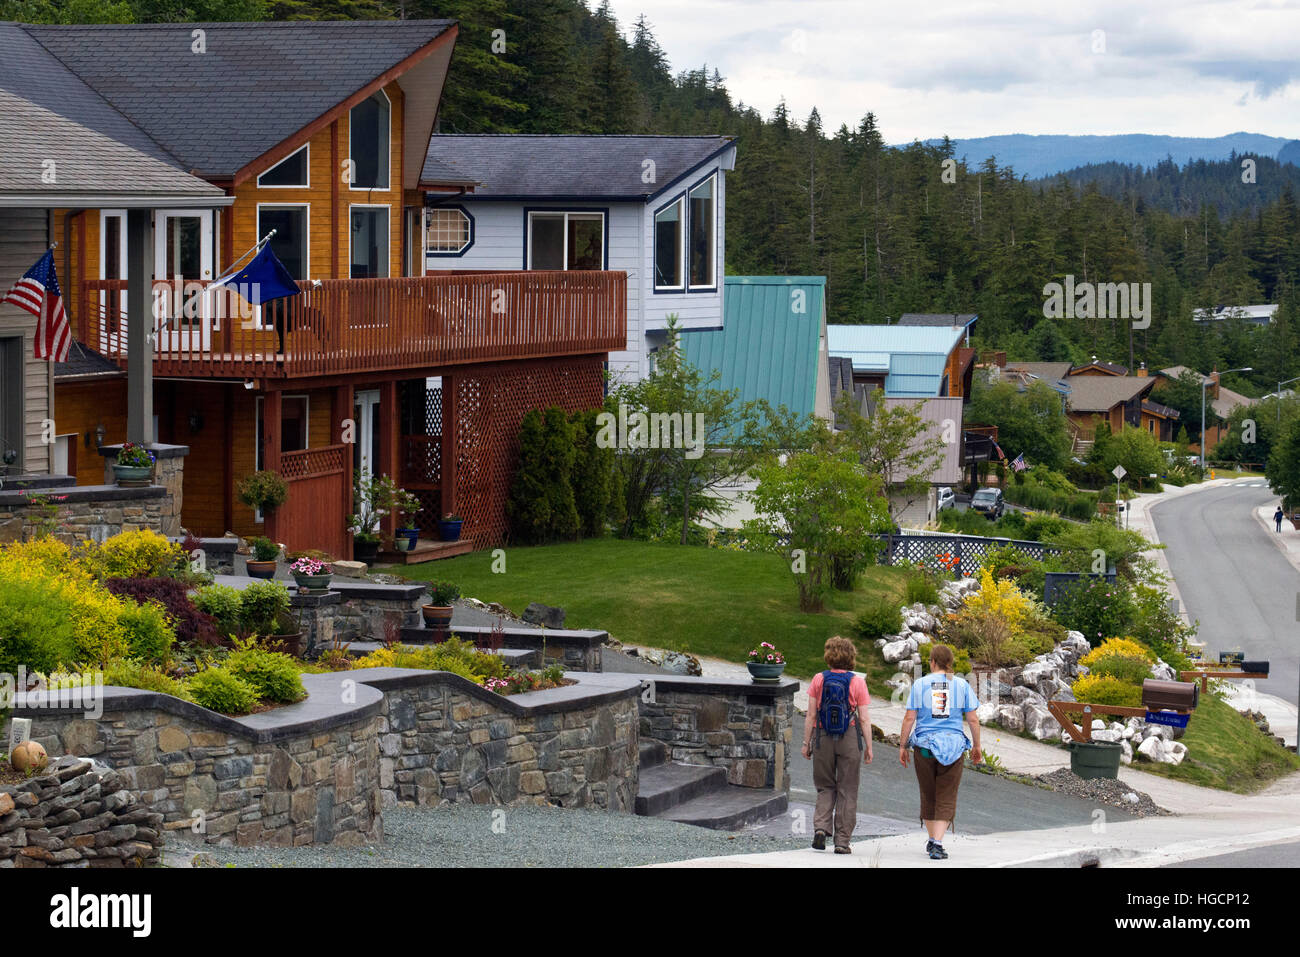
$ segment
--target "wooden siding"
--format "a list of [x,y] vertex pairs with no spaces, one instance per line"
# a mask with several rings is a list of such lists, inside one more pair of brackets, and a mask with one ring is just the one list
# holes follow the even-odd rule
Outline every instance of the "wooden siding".
[[[127,396],[125,379],[113,379],[55,383],[56,429],[59,434],[77,433],[77,443],[75,479],[78,485],[103,484],[105,473],[104,459],[95,446],[95,429],[102,424],[105,429],[104,444],[111,445],[126,441]],[[90,446],[85,445],[87,432],[91,435]]]
[[[34,357],[35,317],[10,305],[0,305],[0,336],[22,336],[22,352],[23,358],[21,459],[18,465],[22,471],[42,473],[48,472],[51,465],[51,449],[43,440],[44,421],[51,416],[52,404],[51,363]],[[48,244],[46,211],[42,209],[0,210],[0,295],[7,291],[43,254]]]

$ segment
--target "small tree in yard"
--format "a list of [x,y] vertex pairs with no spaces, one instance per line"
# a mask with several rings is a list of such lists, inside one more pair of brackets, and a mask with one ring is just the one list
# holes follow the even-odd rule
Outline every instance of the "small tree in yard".
[[1280,439],[1270,454],[1266,469],[1266,476],[1274,492],[1283,497],[1283,507],[1290,515],[1300,508],[1300,418],[1294,418],[1286,425]]
[[575,457],[574,430],[563,410],[553,407],[543,412],[534,408],[525,415],[520,428],[520,456],[519,467],[511,486],[507,508],[512,534],[517,540],[527,543],[542,543],[573,538],[578,528],[578,514],[575,504],[572,476]]
[[837,567],[848,568],[850,581],[861,566],[871,563],[874,553],[874,533],[887,531],[892,525],[879,476],[868,472],[853,455],[797,451],[784,459],[769,456],[751,471],[758,481],[756,489],[748,495],[758,517],[745,525],[747,534],[770,549],[787,553],[798,590],[801,611],[821,611],[825,596],[832,590]]
[[[941,434],[933,434],[933,425],[924,419],[916,406],[906,405],[886,406],[882,390],[877,390],[873,398],[875,413],[871,417],[863,416],[849,391],[841,394],[836,411],[845,428],[829,438],[831,447],[855,454],[868,473],[880,477],[886,494],[897,493],[907,497],[908,503],[927,492],[933,474],[942,463],[945,443]],[[886,505],[892,509],[886,497]]]

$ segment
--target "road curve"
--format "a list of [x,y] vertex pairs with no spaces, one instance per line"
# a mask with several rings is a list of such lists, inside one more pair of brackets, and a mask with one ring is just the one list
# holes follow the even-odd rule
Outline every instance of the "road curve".
[[[1296,704],[1300,637],[1300,624],[1296,620],[1296,597],[1300,590],[1300,576],[1252,514],[1259,506],[1276,502],[1276,496],[1258,480],[1240,482],[1166,499],[1151,507],[1150,514],[1188,614],[1199,623],[1198,639],[1205,642],[1208,659],[1217,662],[1219,651],[1242,650],[1248,659],[1268,659],[1271,663],[1270,679],[1256,683],[1259,690]],[[1300,532],[1287,527],[1283,534],[1300,536]]]

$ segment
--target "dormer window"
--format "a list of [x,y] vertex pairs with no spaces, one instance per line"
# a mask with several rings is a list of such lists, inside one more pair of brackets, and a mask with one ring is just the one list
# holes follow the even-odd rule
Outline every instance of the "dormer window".
[[349,155],[353,163],[351,188],[361,190],[388,189],[390,178],[390,151],[391,103],[382,89],[350,110],[349,130],[350,140]]

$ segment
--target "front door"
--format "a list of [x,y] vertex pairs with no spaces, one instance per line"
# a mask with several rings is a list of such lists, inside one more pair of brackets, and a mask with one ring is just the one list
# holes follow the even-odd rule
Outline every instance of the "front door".
[[211,210],[159,210],[155,216],[155,278],[170,283],[169,294],[156,300],[156,349],[163,354],[209,350],[211,335],[211,309],[206,302],[206,297],[185,292],[184,283],[197,281],[210,282],[213,278],[213,235]]
[[354,468],[375,475],[375,467],[379,460],[379,445],[380,431],[379,424],[380,392],[376,390],[364,390],[355,392],[355,420],[357,424],[357,439],[354,449]]

